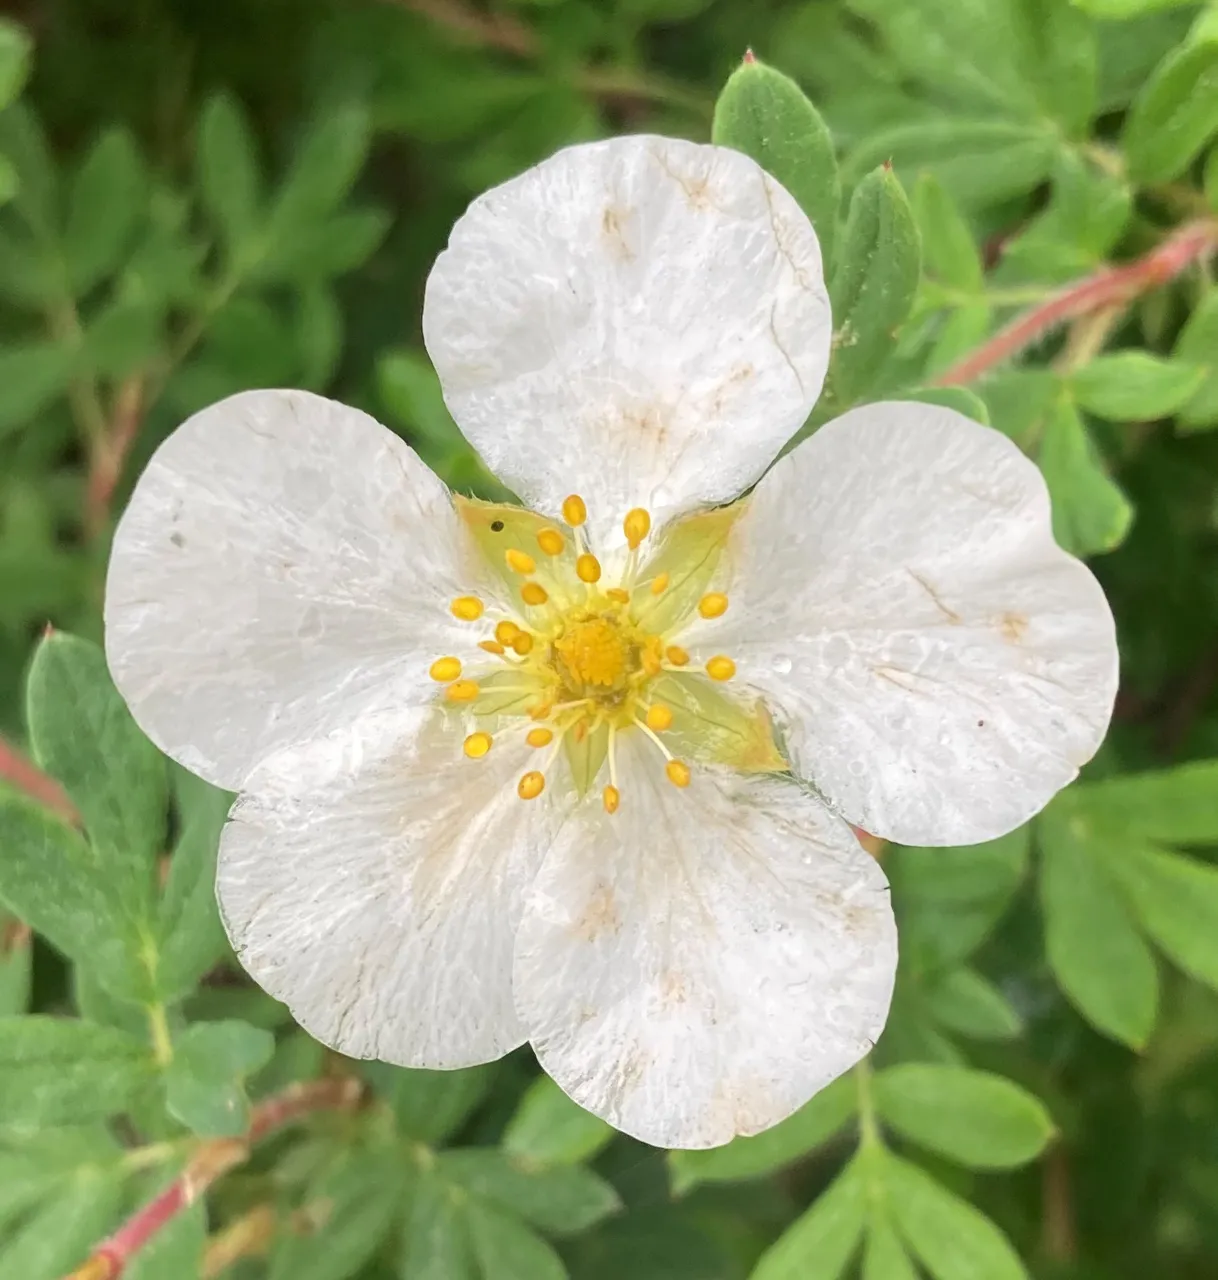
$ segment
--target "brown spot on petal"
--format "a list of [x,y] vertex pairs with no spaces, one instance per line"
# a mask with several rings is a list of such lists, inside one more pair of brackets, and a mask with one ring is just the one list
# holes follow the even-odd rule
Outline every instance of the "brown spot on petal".
[[572,931],[579,939],[591,943],[606,935],[615,933],[621,928],[621,921],[618,913],[614,891],[609,884],[602,882],[596,886],[580,918],[574,926]]
[[1025,615],[1013,612],[1005,612],[999,620],[999,631],[1003,638],[1014,645],[1021,642],[1029,626],[1029,621]]
[[608,205],[604,210],[602,217],[602,232],[612,252],[622,260],[629,261],[634,259],[635,253],[626,239],[625,227],[630,211],[620,206]]
[[669,970],[661,974],[659,982],[659,993],[661,1000],[666,1006],[685,1003],[688,997],[685,975],[675,970]]

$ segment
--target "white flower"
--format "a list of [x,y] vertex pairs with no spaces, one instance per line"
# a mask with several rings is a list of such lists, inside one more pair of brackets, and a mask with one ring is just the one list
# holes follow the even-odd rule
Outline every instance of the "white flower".
[[638,136],[569,149],[474,202],[428,280],[424,332],[451,410],[471,443],[529,510],[455,499],[404,443],[362,413],[300,391],[250,391],[196,414],[162,445],[142,478],[116,536],[106,595],[107,655],[137,720],[166,752],[211,782],[243,792],[221,843],[218,897],[240,960],[318,1038],[350,1055],[445,1069],[492,1059],[526,1041],[573,1098],[628,1132],[661,1146],[708,1146],[773,1125],[867,1052],[885,1023],[897,954],[885,879],[846,823],[900,842],[958,844],[994,838],[1034,815],[1095,751],[1111,714],[1117,667],[1111,612],[1090,572],[1055,546],[1041,476],[1006,438],[943,408],[905,402],[850,412],[770,467],[813,404],[827,367],[831,326],[816,236],[791,196],[740,153]]

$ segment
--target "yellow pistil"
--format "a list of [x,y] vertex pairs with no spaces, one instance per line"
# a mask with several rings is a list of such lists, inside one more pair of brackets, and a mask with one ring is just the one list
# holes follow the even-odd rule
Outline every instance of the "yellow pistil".
[[594,584],[599,581],[602,572],[600,563],[596,557],[590,553],[584,553],[578,557],[576,565],[576,572],[581,581],[587,584]]
[[492,745],[492,736],[484,732],[476,732],[469,735],[465,740],[463,746],[464,754],[471,759],[479,759],[487,755]]
[[539,606],[545,604],[550,598],[544,587],[535,582],[527,582],[521,589],[521,599],[529,606]]
[[736,674],[736,665],[732,659],[724,655],[717,655],[708,660],[704,668],[712,679],[719,681],[728,681]]
[[545,747],[552,742],[554,735],[550,729],[542,727],[531,729],[526,736],[526,742],[530,747],[537,748]]
[[645,722],[650,729],[660,732],[665,731],[671,727],[673,720],[673,713],[667,705],[658,702],[651,704],[646,713]]
[[682,667],[688,665],[690,658],[689,652],[677,645],[669,645],[665,651],[665,656],[670,664],[677,667]]
[[691,773],[689,767],[681,761],[676,759],[670,759],[665,766],[665,771],[668,778],[675,786],[683,788],[688,786],[691,780]]
[[505,559],[508,566],[517,573],[523,575],[532,574],[536,569],[536,562],[530,555],[516,548],[510,548],[505,551]]
[[455,702],[472,702],[477,698],[480,691],[479,684],[471,680],[459,680],[447,686],[444,696],[449,700]]
[[615,686],[626,673],[628,654],[627,640],[621,629],[606,618],[595,617],[577,623],[566,630],[554,643],[553,648],[576,685]]
[[565,541],[562,534],[556,529],[548,527],[537,531],[536,540],[543,553],[551,557],[559,555],[564,551]]
[[649,513],[643,508],[634,508],[628,512],[623,521],[623,529],[629,547],[632,551],[637,549],[650,532],[651,522]]
[[522,776],[518,784],[517,791],[520,798],[526,800],[537,798],[545,788],[545,777],[540,771],[529,771]]
[[607,784],[603,790],[603,805],[605,810],[608,814],[612,814],[616,813],[620,805],[620,792],[618,788],[611,784]]
[[438,682],[445,683],[455,680],[461,675],[462,665],[459,659],[451,656],[447,656],[436,659],[429,668],[429,674],[432,679]]
[[667,589],[670,579],[670,575],[666,572],[662,572],[653,579],[650,585],[650,593],[653,595],[660,595]]
[[483,603],[475,596],[462,596],[453,600],[450,606],[451,613],[459,619],[467,621],[475,621],[481,617],[484,611]]
[[516,624],[508,620],[503,620],[497,624],[494,632],[495,638],[501,645],[510,646],[520,630]]
[[727,595],[719,593],[708,593],[701,598],[698,605],[698,610],[701,616],[706,619],[711,619],[720,617],[727,611],[729,603]]
[[478,647],[484,651],[501,657],[505,652],[505,647],[497,641],[493,640],[484,640],[477,643]]
[[578,527],[584,524],[587,518],[587,509],[584,501],[579,495],[571,494],[563,501],[562,508],[563,519],[572,528]]

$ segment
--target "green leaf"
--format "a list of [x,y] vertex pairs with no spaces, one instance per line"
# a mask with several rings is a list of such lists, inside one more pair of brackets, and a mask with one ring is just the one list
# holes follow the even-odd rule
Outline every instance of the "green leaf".
[[7,1017],[23,1013],[28,1009],[31,988],[32,944],[28,931],[21,928],[17,920],[0,911],[0,1017]]
[[415,1181],[413,1201],[403,1240],[403,1249],[398,1272],[399,1280],[475,1280],[472,1247],[461,1211],[463,1193],[433,1172],[425,1172]]
[[[1218,426],[1218,289],[1211,289],[1202,299],[1181,330],[1173,352],[1174,360],[1204,369],[1204,378],[1201,384],[1179,411],[1177,425],[1180,431],[1189,431]],[[1218,162],[1209,166],[1218,174]]]
[[127,1194],[123,1179],[112,1169],[83,1169],[71,1182],[22,1221],[18,1229],[0,1245],[0,1275],[28,1280],[57,1280],[76,1266],[115,1224]]
[[1133,518],[1133,510],[1123,492],[1106,474],[1093,442],[1078,412],[1069,398],[1061,396],[1051,410],[1045,425],[1038,461],[1048,486],[1052,504],[1054,537],[1064,549],[1082,557],[1112,549],[1124,540]]
[[1164,59],[1138,93],[1125,120],[1122,141],[1131,178],[1142,185],[1169,181],[1181,174],[1218,129],[1218,42],[1200,41],[1176,49]]
[[342,311],[331,287],[323,283],[315,283],[302,287],[296,312],[297,326],[297,339],[301,364],[301,386],[321,392],[327,386],[333,376],[342,353],[344,321]]
[[1191,0],[1071,0],[1078,8],[1097,18],[1120,21],[1161,10],[1179,7],[1191,3]]
[[618,1209],[621,1203],[612,1187],[586,1168],[575,1166],[538,1169],[495,1149],[470,1149],[440,1153],[437,1162],[437,1172],[473,1195],[509,1211],[551,1234],[566,1235],[579,1233]]
[[983,425],[990,425],[989,412],[983,400],[975,393],[966,388],[954,387],[939,387],[919,388],[899,394],[894,398],[938,405],[954,410]]
[[364,1070],[375,1086],[390,1102],[402,1133],[425,1143],[437,1143],[451,1134],[464,1122],[485,1096],[494,1075],[495,1065],[490,1064],[449,1071],[392,1067],[385,1064],[367,1064]]
[[1058,0],[1012,0],[1015,34],[1015,48],[1020,78],[1030,85],[1042,110],[1063,126],[1067,136],[1083,139],[1088,136],[1088,127],[1096,110],[1098,86],[1098,52],[1094,25],[1070,4],[1063,4]]
[[1025,1164],[1041,1153],[1055,1131],[1045,1107],[1033,1096],[1005,1077],[966,1068],[932,1064],[910,1063],[882,1070],[873,1081],[879,1115],[903,1136],[954,1161],[975,1168],[1009,1168]]
[[1109,865],[1112,873],[1125,889],[1129,908],[1157,944],[1183,971],[1213,987],[1218,987],[1218,867],[1147,846],[1121,846],[1113,849]]
[[471,1202],[467,1208],[466,1221],[474,1257],[483,1280],[566,1280],[567,1270],[553,1247],[516,1219],[491,1206]]
[[180,1211],[141,1248],[123,1274],[123,1280],[186,1280],[200,1274],[207,1237],[207,1221],[205,1205],[200,1201]]
[[111,1117],[131,1106],[152,1078],[152,1064],[146,1044],[124,1032],[75,1019],[40,1016],[0,1018],[0,1123],[38,1126],[77,1124]]
[[1096,837],[1084,819],[1059,803],[1044,813],[1037,827],[1043,853],[1040,886],[1048,959],[1059,985],[1081,1014],[1099,1030],[1138,1049],[1145,1044],[1154,1025],[1158,1000],[1158,974],[1152,953],[1130,919],[1129,910],[1097,861],[1107,856],[1106,842],[1098,839],[1095,851],[1089,846]]
[[139,730],[112,682],[100,648],[61,631],[46,636],[37,647],[27,680],[27,710],[31,741],[37,763],[61,782],[80,812],[90,839],[120,898],[137,918],[151,916],[156,856],[163,847],[168,801],[164,758]]
[[295,229],[272,240],[250,273],[250,278],[262,283],[289,280],[296,282],[315,283],[349,271],[363,264],[379,246],[389,226],[389,216],[380,209],[356,209],[342,211],[321,222]]
[[1116,777],[1073,787],[1070,794],[1071,803],[1096,823],[1110,827],[1114,833],[1132,834],[1170,843],[1218,843],[1218,760],[1206,760],[1155,771]]
[[202,203],[216,225],[230,262],[242,263],[260,228],[262,196],[257,149],[247,117],[239,102],[226,92],[210,97],[201,111],[197,134],[195,160],[196,178]]
[[888,1153],[879,1165],[891,1214],[905,1242],[935,1280],[1028,1280],[1026,1271],[1004,1234],[971,1204],[947,1190],[921,1168]]
[[273,201],[267,238],[270,246],[278,246],[295,234],[324,220],[344,199],[362,168],[370,143],[370,124],[367,112],[361,105],[347,104],[327,111],[316,119],[303,138],[281,188]]
[[146,299],[117,298],[95,315],[88,323],[83,336],[79,359],[85,374],[120,379],[151,363],[159,353],[162,330],[162,312],[158,306]]
[[0,151],[11,163],[18,174],[18,189],[11,204],[40,241],[57,238],[59,221],[58,196],[58,171],[49,149],[44,131],[36,113],[23,102],[19,102],[0,113]]
[[13,199],[19,190],[20,180],[16,168],[9,159],[0,153],[0,206],[7,204]]
[[24,27],[6,18],[0,18],[0,111],[10,105],[21,93],[29,73],[33,43]]
[[101,135],[78,170],[70,190],[66,225],[62,247],[69,285],[75,296],[81,296],[122,265],[147,202],[148,182],[142,158],[128,129],[114,126]]
[[274,1051],[274,1037],[267,1031],[236,1021],[196,1022],[174,1041],[172,1060],[166,1071],[166,1098],[169,1112],[195,1133],[206,1137],[234,1137],[244,1134],[249,1125],[249,1104],[243,1081],[269,1061]]
[[863,1264],[861,1280],[918,1280],[918,1275],[898,1235],[886,1220],[872,1221],[869,1228]]
[[857,1249],[863,1231],[866,1201],[865,1177],[860,1161],[856,1158],[763,1255],[750,1275],[750,1280],[838,1280]]
[[947,971],[936,978],[924,994],[927,1005],[936,1019],[944,1026],[963,1035],[982,1040],[1003,1040],[1015,1038],[1021,1033],[1022,1023],[1018,1014],[997,987],[971,968],[959,967]]
[[24,345],[0,348],[0,439],[9,432],[34,420],[65,391],[72,370],[73,352],[67,343],[33,342]]
[[978,293],[983,289],[984,273],[982,262],[971,230],[954,202],[932,173],[922,173],[915,185],[912,204],[921,240],[924,263],[928,275],[956,289],[969,293]]
[[909,312],[920,274],[920,250],[917,229],[902,187],[888,168],[879,168],[867,176],[854,191],[829,291],[837,327],[827,395],[835,412],[860,400],[874,383],[877,373],[895,346],[897,331]]
[[758,61],[743,62],[729,77],[715,105],[712,141],[747,154],[784,186],[802,207],[816,230],[825,264],[830,263],[841,194],[833,142],[825,122],[795,82],[785,74]]
[[577,1164],[586,1161],[606,1146],[615,1137],[615,1131],[603,1120],[580,1107],[549,1076],[541,1075],[530,1086],[504,1132],[502,1146],[509,1155],[541,1165]]
[[1083,408],[1099,417],[1118,422],[1147,421],[1169,416],[1184,405],[1197,391],[1205,379],[1205,370],[1195,365],[1154,356],[1144,351],[1132,350],[1098,356],[1073,374],[1069,381],[1072,393]]
[[854,1077],[848,1073],[829,1084],[787,1119],[756,1135],[736,1138],[722,1147],[703,1150],[672,1151],[668,1158],[675,1193],[680,1194],[700,1183],[730,1181],[764,1176],[806,1155],[839,1132],[857,1110],[857,1090]]

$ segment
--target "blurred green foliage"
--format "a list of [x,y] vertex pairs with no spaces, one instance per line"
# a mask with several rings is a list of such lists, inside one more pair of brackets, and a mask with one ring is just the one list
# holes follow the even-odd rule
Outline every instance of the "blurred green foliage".
[[[1019,1280],[1208,1280],[1218,1273],[1218,295],[1218,8],[1165,0],[698,0],[28,0],[0,28],[0,754],[0,1257],[11,1280],[56,1280],[210,1141],[244,1131],[255,1103],[298,1082],[358,1071],[365,1105],[323,1113],[267,1145],[158,1235],[126,1273],[134,1280],[471,1280],[837,1280]],[[1050,488],[1058,541],[1091,561],[1115,605],[1123,658],[1122,691],[1110,740],[1087,774],[1022,831],[978,848],[884,850],[902,935],[902,965],[890,1025],[871,1059],[773,1130],[714,1151],[664,1155],[622,1137],[566,1099],[522,1052],[490,1067],[442,1074],[336,1061],[238,975],[211,897],[216,844],[229,800],[161,759],[125,715],[96,646],[108,538],[132,481],[157,444],[193,409],[249,386],[306,386],[366,407],[398,430],[455,489],[497,493],[449,418],[418,339],[422,282],[454,219],[474,195],[570,142],[641,130],[719,141],[756,155],[804,204],[824,243],[837,341],[825,399],[809,423],[878,396],[930,398],[997,426],[1039,462]],[[48,792],[20,756],[60,782]]]

